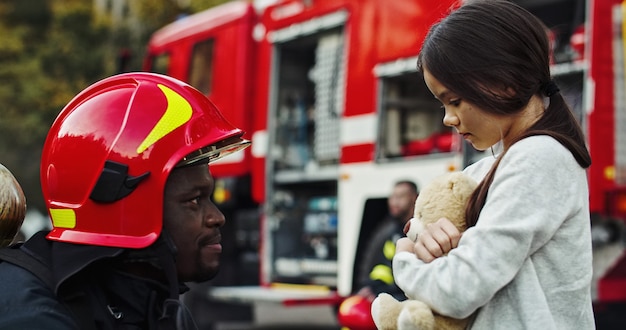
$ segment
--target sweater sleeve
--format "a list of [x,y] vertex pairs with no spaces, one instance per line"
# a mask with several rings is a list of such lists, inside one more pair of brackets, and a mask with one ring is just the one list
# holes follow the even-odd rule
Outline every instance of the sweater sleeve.
[[393,261],[394,276],[397,284],[410,298],[422,300],[439,313],[457,318],[465,318],[485,304],[502,288],[511,282],[528,258],[550,240],[568,216],[582,207],[578,194],[570,193],[586,187],[585,171],[578,165],[570,152],[554,139],[546,136],[533,136],[520,141],[513,145],[504,156],[497,170],[486,201],[476,225],[464,233],[457,247],[447,255],[427,264],[420,261],[413,254],[406,252],[396,254]]

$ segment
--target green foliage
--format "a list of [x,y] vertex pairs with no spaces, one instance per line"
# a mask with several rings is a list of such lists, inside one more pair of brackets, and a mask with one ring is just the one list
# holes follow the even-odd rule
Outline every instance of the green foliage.
[[[134,24],[113,24],[114,20],[110,17],[95,14],[93,0],[0,0],[0,74],[0,162],[12,172],[24,190],[29,208],[34,208],[45,211],[39,180],[39,165],[41,153],[47,132],[60,110],[79,92],[92,83],[121,71],[139,71],[148,39],[155,30],[175,20],[179,15],[193,13],[227,1],[223,0],[195,0],[179,1],[128,0],[129,12],[136,19]],[[131,55],[128,62],[122,69],[119,62],[122,50]],[[82,155],[76,155],[76,161],[80,161]]]
[[136,7],[139,17],[149,30],[154,30],[161,27],[166,24],[172,22],[182,15],[192,14],[230,1],[231,0],[176,0],[164,1],[142,0],[136,0],[132,3]]
[[0,4],[0,32],[3,36],[3,41],[0,46],[0,104],[2,104],[0,119],[0,161],[16,176],[26,195],[29,208],[45,209],[40,189],[39,174],[39,164],[42,147],[48,130],[57,114],[72,97],[89,84],[112,73],[104,70],[104,49],[108,37],[106,27],[95,27],[91,24],[93,12],[90,1],[48,1],[44,0],[12,1],[2,0]]
[[188,9],[188,13],[195,13],[212,7],[217,6],[224,3],[229,2],[229,0],[193,0],[192,2],[191,0]]

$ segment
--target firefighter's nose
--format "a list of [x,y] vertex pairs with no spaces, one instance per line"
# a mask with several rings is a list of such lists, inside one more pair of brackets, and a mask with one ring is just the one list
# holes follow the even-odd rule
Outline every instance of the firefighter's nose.
[[226,221],[224,214],[215,206],[212,206],[210,211],[205,215],[205,224],[209,227],[220,227],[224,225]]

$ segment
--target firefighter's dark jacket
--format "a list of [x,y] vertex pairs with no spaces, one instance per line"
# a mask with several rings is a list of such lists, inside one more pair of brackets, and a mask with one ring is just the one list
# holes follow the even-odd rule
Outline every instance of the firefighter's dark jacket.
[[[196,328],[191,319],[189,324],[181,324],[181,316],[176,326],[176,317],[171,313],[185,313],[177,299],[172,299],[171,288],[164,281],[158,280],[160,272],[152,270],[153,279],[132,275],[124,271],[129,265],[129,261],[146,266],[145,261],[154,253],[149,251],[130,253],[125,249],[53,242],[44,238],[46,233],[40,232],[19,247],[21,255],[19,262],[0,261],[0,329],[171,329]],[[17,266],[27,260],[29,265]],[[32,265],[40,267],[33,271]],[[175,267],[172,259],[171,267]],[[147,268],[152,268],[151,263]]]
[[407,298],[398,286],[394,283],[392,272],[392,260],[395,253],[395,244],[398,239],[404,235],[402,226],[399,220],[388,217],[373,231],[373,235],[369,240],[364,254],[361,274],[365,275],[360,278],[361,287],[368,286],[375,295],[377,295],[382,292],[389,293],[398,300],[404,300]]

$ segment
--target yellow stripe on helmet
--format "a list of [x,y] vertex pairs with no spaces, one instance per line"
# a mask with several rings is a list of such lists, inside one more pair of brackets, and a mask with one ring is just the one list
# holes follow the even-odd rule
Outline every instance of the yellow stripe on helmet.
[[73,209],[54,209],[50,208],[49,211],[52,222],[54,227],[59,228],[75,228],[76,224],[76,217],[75,213]]
[[163,115],[148,135],[137,149],[137,154],[141,153],[166,135],[190,120],[192,113],[192,108],[188,101],[179,94],[164,85],[158,84],[158,86],[164,94],[167,100],[167,109]]

